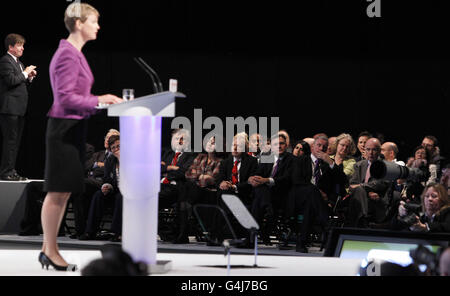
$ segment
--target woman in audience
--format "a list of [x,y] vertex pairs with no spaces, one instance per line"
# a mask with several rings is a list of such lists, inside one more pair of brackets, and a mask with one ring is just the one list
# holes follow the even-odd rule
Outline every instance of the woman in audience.
[[344,184],[343,188],[337,188],[337,193],[343,196],[347,195],[349,186],[349,181],[354,172],[354,166],[356,162],[352,155],[354,155],[357,149],[355,144],[351,135],[343,133],[336,138],[335,147],[336,154],[329,158],[333,159],[338,169],[338,176],[339,180],[338,184]]
[[178,244],[189,243],[188,233],[189,235],[189,216],[192,205],[199,203],[216,203],[216,194],[217,180],[220,170],[219,172],[220,163],[222,159],[221,155],[216,150],[216,142],[217,136],[212,136],[207,140],[205,145],[204,145],[206,153],[202,153],[197,156],[190,167],[185,174],[186,180],[184,194],[181,194],[177,203],[178,211],[178,228],[179,232],[173,242],[173,243]]
[[[422,214],[420,216],[406,209],[405,202],[401,200],[398,212],[399,212],[396,223],[402,228],[417,232],[450,232],[450,200],[446,189],[442,184],[432,183],[426,186],[421,197]],[[411,216],[411,220],[407,218]]]
[[341,169],[348,178],[350,178],[354,172],[354,165],[356,162],[352,155],[356,154],[356,146],[351,135],[343,133],[337,137],[335,144],[336,148],[336,154],[330,157],[335,161],[336,165],[341,168]]
[[304,156],[302,155],[307,155],[311,154],[311,150],[309,144],[306,142],[302,140],[301,141],[297,141],[294,145],[292,154],[297,157]]

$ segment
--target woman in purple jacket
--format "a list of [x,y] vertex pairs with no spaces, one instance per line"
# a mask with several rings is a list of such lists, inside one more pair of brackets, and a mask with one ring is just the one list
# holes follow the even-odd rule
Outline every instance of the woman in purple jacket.
[[39,261],[43,267],[52,266],[55,270],[68,271],[73,271],[77,269],[76,265],[68,264],[62,257],[57,246],[57,235],[68,200],[72,192],[82,192],[84,188],[83,163],[86,131],[86,118],[95,113],[95,107],[99,104],[115,104],[123,101],[114,95],[95,96],[90,93],[94,78],[86,59],[81,51],[86,42],[97,38],[97,34],[100,28],[98,22],[99,14],[97,10],[88,4],[75,2],[66,8],[65,17],[65,24],[70,33],[69,38],[60,41],[59,47],[53,57],[50,66],[50,77],[54,100],[53,105],[48,114],[49,118],[47,127],[46,142],[45,182],[44,191],[48,192],[43,205],[41,217],[44,236],[42,251],[39,256]]

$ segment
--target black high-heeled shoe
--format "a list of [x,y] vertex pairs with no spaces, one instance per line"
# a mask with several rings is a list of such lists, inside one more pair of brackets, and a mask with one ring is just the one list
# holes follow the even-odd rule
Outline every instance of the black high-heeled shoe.
[[74,272],[77,271],[77,265],[71,264],[66,265],[68,266],[61,266],[57,265],[51,261],[51,259],[44,254],[46,253],[41,252],[38,259],[42,266],[42,270],[43,269],[45,265],[47,271],[49,266],[52,266],[55,270],[60,271],[70,271]]

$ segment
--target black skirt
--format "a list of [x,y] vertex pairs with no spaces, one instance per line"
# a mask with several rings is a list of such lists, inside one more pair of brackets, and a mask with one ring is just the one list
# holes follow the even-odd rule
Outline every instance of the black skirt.
[[87,126],[87,121],[83,120],[65,119],[49,118],[47,126],[46,139],[45,183],[44,184],[44,192],[75,193],[84,192],[84,164],[85,146]]

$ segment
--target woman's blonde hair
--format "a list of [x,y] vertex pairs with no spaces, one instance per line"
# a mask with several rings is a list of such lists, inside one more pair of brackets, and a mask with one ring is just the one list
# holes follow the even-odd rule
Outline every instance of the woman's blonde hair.
[[347,156],[351,156],[355,154],[357,149],[354,141],[351,135],[349,134],[343,133],[338,136],[337,137],[335,143],[333,144],[334,148],[335,151],[340,141],[344,139],[348,139],[350,143],[349,151],[349,155]]
[[90,14],[95,14],[98,18],[100,15],[97,9],[90,5],[85,3],[74,2],[68,6],[65,12],[64,22],[66,27],[69,32],[69,33],[73,33],[75,29],[75,25],[77,20],[79,20],[83,23],[85,22]]

